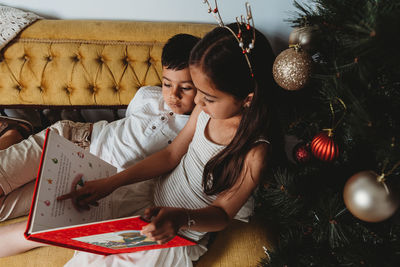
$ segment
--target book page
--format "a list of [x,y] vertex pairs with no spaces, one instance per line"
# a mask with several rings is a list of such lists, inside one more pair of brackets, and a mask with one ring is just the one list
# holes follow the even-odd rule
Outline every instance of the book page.
[[104,220],[111,219],[111,200],[109,196],[100,200],[98,207],[93,207],[88,211],[78,210],[71,200],[57,201],[57,197],[70,192],[73,187],[78,189],[84,182],[96,179],[108,177],[116,173],[116,168],[73,143],[52,131],[48,131],[47,144],[44,153],[39,181],[37,188],[37,196],[32,215],[31,232],[39,231],[61,227],[82,224]]

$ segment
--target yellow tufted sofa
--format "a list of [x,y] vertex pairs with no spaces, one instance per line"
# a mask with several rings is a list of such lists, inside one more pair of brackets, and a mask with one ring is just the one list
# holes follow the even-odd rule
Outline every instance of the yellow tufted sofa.
[[[54,20],[39,20],[25,29],[9,44],[0,52],[0,108],[22,108],[26,107],[43,108],[125,108],[140,87],[146,85],[159,85],[161,81],[161,53],[164,43],[173,35],[179,33],[190,33],[201,37],[215,26],[210,24],[145,22],[123,21]],[[256,265],[264,254],[263,246],[271,249],[270,237],[263,226],[254,219],[249,223],[233,221],[228,228],[217,234],[215,240],[209,245],[209,250],[194,266],[201,267],[224,266],[229,267],[238,266],[243,267]],[[43,247],[15,256],[0,259],[0,267],[53,267],[62,266],[73,255],[73,250],[56,247]],[[23,217],[0,223],[0,226],[27,219]]]

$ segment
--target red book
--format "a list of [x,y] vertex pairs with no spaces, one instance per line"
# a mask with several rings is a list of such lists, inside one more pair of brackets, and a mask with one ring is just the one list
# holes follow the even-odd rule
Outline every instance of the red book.
[[47,130],[34,194],[25,235],[28,240],[104,255],[134,252],[138,251],[171,247],[193,245],[197,243],[179,235],[167,243],[160,245],[140,234],[142,227],[148,223],[139,216],[112,218],[111,201],[110,196],[99,200],[99,207],[93,207],[88,211],[78,210],[71,200],[57,201],[56,197],[70,192],[72,188],[77,188],[87,181],[110,176],[118,172],[115,167],[76,145],[52,131]]

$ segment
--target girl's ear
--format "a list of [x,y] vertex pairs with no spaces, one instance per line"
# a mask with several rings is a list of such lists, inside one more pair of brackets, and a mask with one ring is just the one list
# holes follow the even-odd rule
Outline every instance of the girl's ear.
[[244,108],[246,108],[250,107],[250,105],[252,101],[254,94],[253,92],[249,94],[248,95],[245,99],[243,105]]

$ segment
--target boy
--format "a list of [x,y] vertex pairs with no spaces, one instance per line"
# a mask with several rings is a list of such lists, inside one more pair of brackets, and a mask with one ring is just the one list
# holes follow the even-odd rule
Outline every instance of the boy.
[[[66,138],[83,147],[117,167],[119,171],[168,145],[183,127],[195,105],[194,100],[196,89],[192,83],[188,67],[188,61],[191,50],[200,39],[189,34],[178,34],[168,40],[163,49],[162,56],[163,71],[162,76],[162,87],[144,87],[139,90],[128,106],[125,118],[109,123],[102,121],[94,123],[83,123],[67,121],[60,121],[49,127]],[[0,215],[0,221],[17,217],[28,214],[44,140],[45,130],[3,150],[0,150]],[[121,200],[126,200],[129,189],[123,188],[115,194],[117,203]],[[115,216],[126,216],[129,210],[115,210]],[[0,236],[4,235],[4,230],[0,229]],[[0,257],[7,255],[0,252]]]

